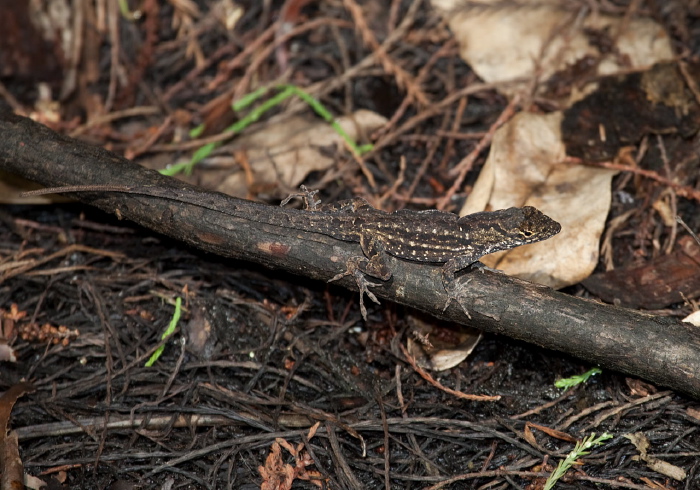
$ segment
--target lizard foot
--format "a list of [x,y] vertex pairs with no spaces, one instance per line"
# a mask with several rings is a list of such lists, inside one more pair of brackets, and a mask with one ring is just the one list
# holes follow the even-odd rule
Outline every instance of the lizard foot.
[[466,278],[468,279],[458,286],[455,282],[448,288],[446,290],[448,297],[446,302],[443,308],[443,312],[448,308],[453,300],[461,307],[468,319],[472,318],[468,310],[464,305],[460,298],[461,289],[465,286],[470,282],[471,282],[471,278]]
[[380,285],[379,284],[370,282],[366,279],[365,274],[360,269],[359,264],[368,260],[363,257],[354,257],[347,260],[347,270],[331,278],[328,282],[336,281],[346,276],[352,275],[354,277],[360,293],[360,307],[362,316],[365,321],[367,320],[367,311],[364,305],[364,295],[366,294],[371,300],[377,304],[381,304],[376,297],[368,288]]
[[284,206],[290,202],[293,198],[300,197],[304,200],[304,209],[314,211],[318,210],[318,205],[322,202],[319,200],[314,200],[315,195],[319,192],[318,190],[310,191],[305,185],[300,186],[301,193],[294,193],[290,195],[280,203],[280,206]]

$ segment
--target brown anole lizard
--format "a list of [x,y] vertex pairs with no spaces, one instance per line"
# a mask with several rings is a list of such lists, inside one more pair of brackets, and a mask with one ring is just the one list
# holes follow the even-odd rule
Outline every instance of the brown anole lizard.
[[[385,257],[389,255],[405,260],[442,265],[442,281],[449,298],[445,307],[455,298],[455,273],[475,263],[484,255],[547,239],[561,231],[561,225],[533,207],[511,208],[496,211],[475,213],[461,217],[452,213],[435,210],[418,211],[406,210],[387,212],[372,207],[366,200],[359,198],[321,206],[314,199],[315,191],[311,192],[302,186],[302,193],[293,195],[283,201],[282,206],[295,196],[303,197],[306,210],[301,210],[271,206],[233,198],[237,205],[226,213],[237,217],[274,226],[322,234],[340,240],[359,243],[365,256],[349,258],[346,270],[328,282],[353,274],[360,290],[360,303],[362,315],[366,319],[366,311],[363,301],[364,293],[375,302],[380,303],[368,288],[377,285],[368,281],[366,275],[385,281],[391,278],[392,274]],[[155,187],[107,185],[81,185],[40,189],[23,193],[24,196],[58,193],[87,192],[117,192],[180,200],[199,206],[210,207],[206,203],[187,200]],[[210,206],[215,212],[223,210]]]

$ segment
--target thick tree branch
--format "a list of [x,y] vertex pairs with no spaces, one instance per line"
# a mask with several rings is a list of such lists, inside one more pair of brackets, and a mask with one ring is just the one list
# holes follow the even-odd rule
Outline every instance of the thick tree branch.
[[[219,193],[209,192],[143,168],[105,150],[64,137],[28,119],[0,112],[0,168],[47,186],[104,185],[157,188],[161,197],[113,192],[75,193],[75,198],[207,251],[221,255],[256,262],[325,281],[345,269],[345,257],[362,254],[358,244],[339,241],[324,235],[262,224],[242,217],[240,209],[251,204]],[[373,290],[377,296],[411,306],[440,317],[523,340],[579,357],[608,368],[628,373],[700,398],[700,339],[695,328],[671,318],[657,317],[576,298],[500,274],[472,272],[460,280],[464,305],[471,312],[471,322],[456,303],[442,313],[446,298],[438,267],[390,258],[393,279]],[[353,289],[355,283],[349,279],[340,283]]]

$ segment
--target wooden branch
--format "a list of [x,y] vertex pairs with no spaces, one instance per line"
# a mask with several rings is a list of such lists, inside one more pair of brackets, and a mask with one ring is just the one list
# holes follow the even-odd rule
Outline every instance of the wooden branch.
[[[74,198],[210,252],[253,262],[326,281],[345,268],[343,257],[362,254],[358,244],[340,241],[318,234],[265,225],[239,217],[236,210],[248,202],[203,190],[141,167],[105,150],[62,136],[31,120],[7,113],[0,113],[0,168],[48,186],[99,185],[158,187],[162,197],[110,192],[76,193]],[[696,328],[671,318],[653,316],[568,296],[534,284],[490,272],[469,272],[459,281],[465,304],[473,318],[469,321],[460,307],[454,303],[444,313],[445,293],[442,286],[439,267],[391,258],[389,264],[394,275],[392,279],[373,290],[377,296],[417,308],[439,317],[505,335],[576,356],[607,368],[631,374],[700,398],[700,339]],[[354,289],[353,280],[343,280],[341,284]]]

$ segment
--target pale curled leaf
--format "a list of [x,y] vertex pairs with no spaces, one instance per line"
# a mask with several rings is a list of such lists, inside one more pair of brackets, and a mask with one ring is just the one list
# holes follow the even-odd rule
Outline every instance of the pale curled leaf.
[[650,469],[664,475],[679,481],[683,480],[687,477],[687,473],[681,468],[659,459],[647,453],[651,446],[650,442],[644,433],[640,432],[630,434],[627,434],[623,436],[632,442],[640,454],[635,458],[645,462]]
[[485,209],[500,209],[516,206],[532,205],[562,225],[561,233],[547,240],[482,258],[483,263],[512,275],[556,288],[578,283],[592,272],[598,262],[599,244],[611,202],[611,181],[616,172],[608,170],[564,163],[565,151],[560,132],[561,115],[556,113],[547,115],[520,113],[497,131],[486,163],[462,212],[466,214]]
[[[337,163],[336,154],[344,145],[343,139],[327,122],[300,116],[296,116],[266,125],[254,133],[242,135],[231,147],[231,151],[244,150],[247,163],[247,172],[242,169],[232,172],[228,169],[220,170],[208,170],[201,175],[201,184],[205,187],[214,189],[236,197],[246,197],[251,185],[257,188],[273,188],[281,185],[287,188],[297,188],[310,172],[326,170]],[[364,110],[359,110],[350,116],[338,118],[337,122],[350,137],[358,141],[360,134],[368,134],[385,124],[387,120],[380,115]]]
[[[556,73],[562,71],[587,58],[600,59],[599,64],[593,66],[599,75],[611,74],[624,70],[649,66],[657,62],[673,59],[673,50],[669,36],[661,25],[649,18],[638,17],[612,16],[590,11],[582,17],[579,11],[563,9],[559,1],[539,1],[521,0],[505,2],[484,0],[466,5],[460,0],[432,0],[432,3],[445,18],[460,45],[461,56],[485,82],[520,81],[501,87],[502,91],[512,94],[522,90],[536,77],[540,80],[546,80]],[[590,31],[610,32],[614,45],[609,52],[600,52],[596,44],[590,42]]]

